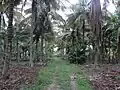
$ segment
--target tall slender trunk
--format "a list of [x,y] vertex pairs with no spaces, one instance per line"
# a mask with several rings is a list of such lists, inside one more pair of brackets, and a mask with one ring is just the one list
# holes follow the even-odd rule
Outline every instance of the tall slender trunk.
[[18,43],[18,39],[17,37],[16,44],[16,54],[17,52],[16,59],[19,64],[20,59],[19,56],[19,53],[20,55]]
[[84,32],[85,28],[85,20],[83,20],[83,25],[82,30],[83,28],[83,42],[84,42],[85,30]]
[[1,31],[1,27],[2,15],[0,11],[0,13],[0,29]]
[[95,40],[94,44],[95,44],[94,48],[95,52],[94,56],[95,58],[94,57],[95,61],[94,59],[95,62],[93,63],[97,64],[98,62],[99,59],[100,61],[100,56],[101,52],[100,52],[101,38],[102,33],[101,26],[101,14],[102,16],[101,11],[101,7],[100,0],[91,0],[91,24],[94,35],[94,40]]
[[103,63],[105,59],[104,60],[105,56],[105,42],[104,35],[104,31],[101,37],[101,63]]
[[108,50],[109,54],[108,57],[109,61],[108,59],[109,62],[108,63],[112,62],[111,61],[111,60],[110,56],[111,58],[110,53],[111,55],[110,50],[110,36],[107,38],[109,39],[108,42],[109,52]]
[[39,51],[38,48],[38,42],[36,40],[36,57],[37,61],[36,59],[37,62],[39,60],[38,51]]
[[48,42],[47,41],[43,41],[45,42],[45,49],[44,47],[45,51],[44,58],[46,64],[47,64],[47,60],[48,56],[47,51],[48,53],[47,48]]
[[120,27],[118,28],[117,39],[117,54],[116,55],[118,56],[116,56],[118,64],[120,61]]
[[32,35],[33,37],[32,30],[31,28],[30,37],[31,35],[30,40],[30,66],[33,67],[33,45],[32,40],[33,42],[33,38]]
[[33,67],[33,33],[34,27],[35,23],[34,25],[35,21],[34,23],[35,19],[35,10],[34,12],[35,8],[35,0],[32,0],[32,21],[31,25],[30,38],[30,66]]
[[97,65],[100,58],[100,54],[99,43],[97,36],[95,38],[95,48],[94,61],[94,67],[95,69]]
[[43,40],[44,42],[43,34],[42,32],[41,39],[41,44],[40,42],[41,46],[40,55],[40,60],[43,61],[43,56],[44,58],[43,54],[44,56],[43,51],[43,42],[44,44]]
[[9,6],[8,17],[8,26],[7,31],[6,44],[7,42],[6,47],[6,51],[5,49],[6,53],[6,56],[4,62],[3,75],[5,79],[8,75],[8,73],[7,73],[9,69],[9,62],[10,62],[12,58],[11,59],[12,55],[12,45],[13,31],[13,17],[14,5],[14,1],[12,0],[10,0]]
[[[15,40],[16,40],[16,51],[15,51],[15,55],[16,55],[16,61],[19,63],[19,48],[18,48],[18,36],[17,36],[17,31],[19,31],[19,26],[17,22],[17,26],[16,27],[18,28],[15,30]],[[18,21],[17,21],[18,22]]]

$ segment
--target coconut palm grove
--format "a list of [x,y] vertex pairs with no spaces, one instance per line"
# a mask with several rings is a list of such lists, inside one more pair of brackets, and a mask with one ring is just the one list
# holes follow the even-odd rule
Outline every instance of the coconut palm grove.
[[120,0],[0,0],[0,90],[120,90]]

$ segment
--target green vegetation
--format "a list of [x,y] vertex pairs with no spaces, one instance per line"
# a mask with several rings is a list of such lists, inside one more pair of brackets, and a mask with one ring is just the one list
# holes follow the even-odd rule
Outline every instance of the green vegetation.
[[[50,87],[50,85],[55,83],[56,87],[58,85],[60,89],[65,90],[71,90],[71,83],[70,85],[71,80],[70,75],[71,77],[74,73],[77,77],[77,85],[78,89],[83,90],[90,90],[88,79],[87,81],[77,65],[80,64],[82,65],[85,64],[89,65],[94,64],[93,66],[94,68],[102,64],[116,64],[120,63],[120,0],[77,0],[76,5],[70,2],[74,0],[0,0],[0,72],[4,82],[8,81],[12,82],[10,77],[14,76],[9,74],[9,72],[14,65],[21,66],[25,63],[28,68],[33,68],[37,65],[46,66],[38,74],[37,80],[35,86],[30,86],[32,90],[45,90]],[[114,13],[108,12],[109,4],[114,5],[115,11]],[[11,89],[9,82],[8,89],[4,83],[0,86],[0,90],[6,89],[9,90]],[[64,57],[65,60],[62,60],[55,57],[51,60],[51,58],[54,53],[60,57]],[[14,79],[19,78],[16,74]],[[120,77],[115,77],[118,79]],[[24,77],[25,79],[28,76]],[[22,82],[23,84],[26,82]],[[21,77],[21,72],[20,75]]]
[[[69,63],[65,61],[55,57],[53,60],[52,59],[48,65],[48,67],[46,67],[42,70],[39,72],[38,76],[37,83],[34,88],[34,89],[33,88],[33,86],[31,90],[42,90],[47,90],[47,89],[51,84],[55,82],[55,85],[56,83],[59,87],[60,85],[60,90],[71,90],[71,83],[70,85],[71,80],[70,75],[71,77],[72,73],[75,73],[77,77],[77,86],[78,90],[92,90],[92,88],[90,86],[89,81],[85,79],[83,73],[81,72],[80,67],[77,66],[73,64],[69,64]],[[28,90],[30,90],[29,88]]]

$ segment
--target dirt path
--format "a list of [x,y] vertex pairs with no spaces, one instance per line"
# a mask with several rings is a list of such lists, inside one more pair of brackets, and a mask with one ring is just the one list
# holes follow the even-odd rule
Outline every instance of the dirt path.
[[56,57],[50,62],[49,62],[48,66],[42,71],[41,72],[39,75],[40,76],[39,81],[40,79],[40,89],[38,90],[93,90],[90,87],[89,83],[88,82],[84,77],[84,76],[81,72],[80,67],[76,66],[78,65],[71,64],[68,62],[57,57]]
[[60,90],[60,86],[54,83],[50,85],[47,90]]
[[[71,80],[70,82],[71,90],[78,90],[77,87],[76,82],[76,78],[77,78],[75,74],[74,73],[70,76]],[[56,78],[58,77],[54,76],[53,83],[50,85],[49,86],[47,90],[61,90],[59,85],[57,83]]]
[[56,77],[57,73],[58,69],[57,71],[58,67],[56,65],[55,69],[55,73],[53,73],[53,83],[49,85],[48,89],[46,90],[60,90],[60,87],[57,83],[57,75]]
[[[53,83],[49,85],[48,89],[46,90],[62,90],[60,86],[60,84],[59,86],[57,82],[59,81],[57,81],[58,77],[57,76],[59,69],[59,67],[57,65],[55,68],[55,73],[53,73]],[[76,82],[77,84],[76,79],[77,77],[73,71],[71,76],[69,76],[70,80],[69,82],[71,89],[72,90],[78,90],[77,87]],[[65,81],[64,80],[64,82],[65,82]]]
[[[71,80],[70,82],[71,90],[78,90],[77,87],[76,82],[76,78],[77,78],[75,74],[74,73],[70,76]],[[56,78],[58,77],[54,76],[53,83],[50,85],[49,86],[47,90],[61,90],[59,85],[57,83]]]
[[74,90],[78,90],[77,87],[76,79],[77,79],[76,75],[73,73],[71,76],[71,83],[70,83],[71,85],[71,89]]

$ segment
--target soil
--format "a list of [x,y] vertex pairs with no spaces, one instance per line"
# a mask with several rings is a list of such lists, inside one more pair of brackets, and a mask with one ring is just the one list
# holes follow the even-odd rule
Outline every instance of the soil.
[[[111,65],[105,64],[107,65],[100,65],[96,68],[94,70],[93,65],[86,65],[81,68],[82,72],[83,70],[84,75],[88,75],[85,77],[90,77],[88,78],[90,81],[91,85],[92,85],[94,90],[120,90],[120,65]],[[0,90],[18,90],[20,89],[20,85],[22,84],[29,85],[33,85],[35,83],[37,74],[39,71],[41,67],[40,65],[36,65],[32,68],[31,68],[27,66],[22,66],[18,65],[20,66],[14,66],[10,67],[10,69],[8,73],[9,75],[7,79],[5,81],[3,78],[1,72],[0,73]],[[50,85],[49,86],[47,90],[60,90],[60,86],[56,83],[56,73],[53,75],[55,76],[52,84]],[[76,78],[75,74],[74,74],[70,76],[71,78],[71,82],[70,82],[72,90],[77,90],[75,86],[76,86]]]
[[21,84],[30,85],[35,83],[36,79],[37,72],[40,70],[40,66],[34,66],[33,68],[25,66],[12,66],[8,72],[8,77],[5,81],[4,78],[2,76],[1,72],[2,73],[1,71],[0,73],[0,77],[1,75],[0,80],[0,90],[19,90],[20,88],[20,86]]
[[120,65],[100,65],[98,68],[94,69],[92,65],[88,65],[83,68],[84,74],[85,72],[88,76],[89,74],[89,79],[94,89],[95,90],[120,90]]
[[[79,90],[77,89],[76,80],[76,75],[74,73],[70,76],[71,80],[70,85],[71,86],[71,90]],[[57,77],[54,76],[53,83],[50,85],[49,86],[47,90],[61,90],[59,85],[57,85],[56,80]]]

